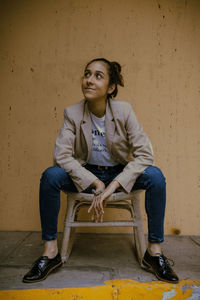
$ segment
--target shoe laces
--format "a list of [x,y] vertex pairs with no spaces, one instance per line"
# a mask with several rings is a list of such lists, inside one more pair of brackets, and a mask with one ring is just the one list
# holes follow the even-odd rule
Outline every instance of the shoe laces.
[[161,261],[163,268],[165,266],[169,267],[173,267],[174,265],[174,261],[172,259],[165,257],[167,256],[161,255],[160,258],[160,263]]
[[39,257],[32,265],[32,269],[35,270],[36,270],[38,267],[41,271],[42,269],[43,262],[40,260],[44,257]]

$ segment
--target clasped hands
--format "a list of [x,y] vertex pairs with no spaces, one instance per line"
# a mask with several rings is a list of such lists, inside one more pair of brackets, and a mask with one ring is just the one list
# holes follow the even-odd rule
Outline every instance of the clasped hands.
[[92,210],[92,221],[99,222],[103,222],[104,208],[105,208],[107,203],[107,199],[114,193],[116,189],[120,187],[120,185],[117,181],[113,180],[105,189],[105,185],[101,180],[97,179],[93,182],[92,187],[93,185],[95,189],[94,191],[94,195],[91,206],[89,207],[88,212],[89,214]]

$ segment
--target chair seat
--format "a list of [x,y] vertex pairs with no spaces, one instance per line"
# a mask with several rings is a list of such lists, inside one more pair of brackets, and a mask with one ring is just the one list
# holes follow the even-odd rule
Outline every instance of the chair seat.
[[107,201],[106,209],[108,208],[124,209],[129,211],[131,216],[131,220],[123,220],[105,221],[96,223],[91,220],[85,221],[78,221],[78,214],[81,208],[90,206],[93,199],[93,194],[81,193],[67,193],[67,206],[65,220],[64,225],[63,238],[61,252],[62,261],[66,262],[70,255],[72,248],[74,239],[75,229],[77,227],[133,227],[134,231],[134,238],[137,256],[140,263],[140,265],[146,248],[146,244],[142,227],[142,221],[140,209],[140,197],[139,197],[141,190],[137,190],[130,193],[125,193],[121,192],[115,193],[110,196]]

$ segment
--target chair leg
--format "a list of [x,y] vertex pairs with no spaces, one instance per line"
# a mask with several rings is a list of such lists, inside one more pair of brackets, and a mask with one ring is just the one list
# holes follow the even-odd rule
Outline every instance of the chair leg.
[[69,197],[69,198],[67,201],[67,207],[65,219],[64,226],[63,234],[63,238],[61,250],[61,255],[62,261],[63,263],[67,261],[70,255],[72,249],[74,238],[73,240],[72,235],[74,236],[75,229],[71,227],[68,226],[68,222],[73,221],[72,218],[73,214],[73,210],[75,202],[75,200],[74,199]]
[[137,223],[137,227],[134,227],[134,237],[136,249],[138,260],[140,264],[142,264],[142,260],[145,252],[146,250],[146,244],[144,235],[143,230],[141,213],[140,208],[140,200],[139,193],[137,193],[134,195],[134,199],[132,199],[132,203],[134,208],[135,214],[135,220]]

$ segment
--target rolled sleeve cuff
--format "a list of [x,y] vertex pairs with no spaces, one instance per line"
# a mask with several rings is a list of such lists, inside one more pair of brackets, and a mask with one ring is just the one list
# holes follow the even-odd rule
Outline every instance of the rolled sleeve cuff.
[[135,182],[135,180],[132,180],[128,182],[124,177],[125,176],[121,176],[120,174],[113,180],[116,180],[122,187],[126,193],[130,193],[132,189]]
[[79,193],[80,192],[81,192],[88,188],[97,178],[95,175],[85,169],[80,169],[76,171],[73,171],[70,175]]

